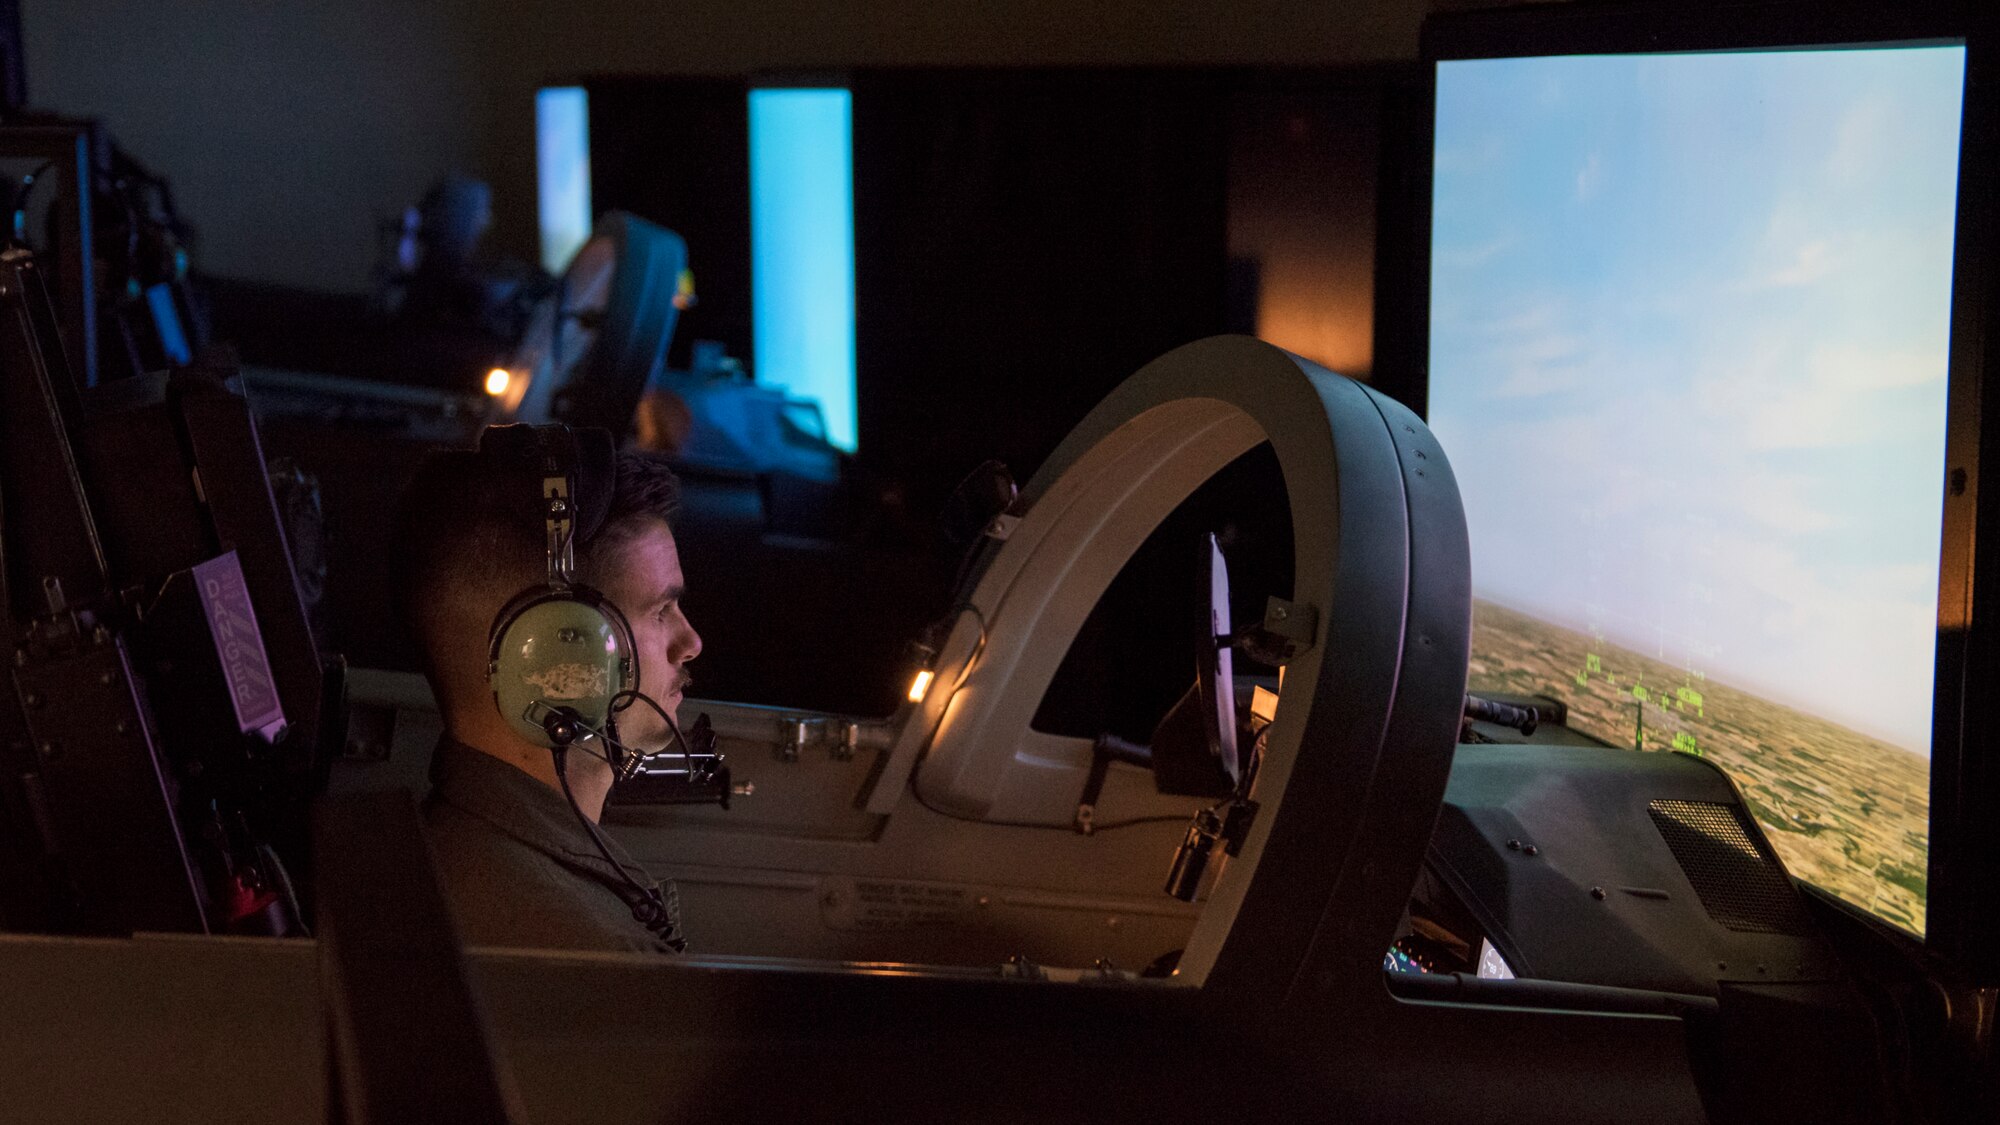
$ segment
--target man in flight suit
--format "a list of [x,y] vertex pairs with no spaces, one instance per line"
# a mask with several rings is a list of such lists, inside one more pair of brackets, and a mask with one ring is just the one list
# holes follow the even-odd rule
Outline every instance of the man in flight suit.
[[[536,471],[483,452],[451,451],[431,454],[406,492],[397,514],[395,576],[399,606],[419,645],[445,727],[430,769],[434,787],[424,805],[427,830],[443,886],[467,944],[628,951],[683,950],[675,888],[652,881],[614,841],[604,838],[612,858],[665,904],[646,921],[639,891],[600,853],[577,813],[596,822],[615,778],[603,755],[572,746],[564,767],[577,810],[565,800],[551,750],[527,742],[501,715],[488,680],[490,630],[512,597],[547,581],[547,558]],[[701,652],[702,641],[682,609],[684,582],[672,523],[680,493],[674,473],[658,461],[628,453],[616,457],[608,512],[594,534],[576,544],[577,581],[601,592],[623,612],[641,672],[638,690],[674,715],[690,680],[685,666]],[[673,738],[665,720],[649,706],[632,706],[617,714],[619,741],[643,752],[661,749]]]

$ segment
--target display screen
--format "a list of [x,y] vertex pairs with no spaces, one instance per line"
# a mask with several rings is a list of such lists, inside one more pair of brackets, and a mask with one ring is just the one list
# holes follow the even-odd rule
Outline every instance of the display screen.
[[857,368],[852,125],[852,93],[844,88],[761,88],[748,94],[750,211],[756,379],[818,403],[824,419],[824,438],[849,454],[857,450]]
[[1963,47],[1935,47],[1446,61],[1437,66],[1429,405],[1431,425],[1457,471],[1471,535],[1475,605],[1472,688],[1557,696],[1570,706],[1570,725],[1619,747],[1701,754],[1729,771],[1792,872],[1919,934],[1925,926],[1930,742]]
[[538,214],[542,267],[552,275],[561,276],[591,233],[594,220],[591,198],[587,91],[581,87],[554,87],[538,90],[536,104]]

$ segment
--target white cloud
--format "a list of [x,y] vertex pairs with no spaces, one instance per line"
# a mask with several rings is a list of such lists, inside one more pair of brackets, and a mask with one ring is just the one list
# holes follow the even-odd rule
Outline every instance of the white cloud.
[[1815,240],[1798,246],[1783,265],[1764,274],[1759,280],[1759,287],[1780,288],[1808,285],[1821,280],[1833,273],[1837,263],[1826,240]]
[[1833,240],[1825,234],[1823,224],[1805,201],[1789,195],[1780,199],[1772,208],[1763,232],[1749,249],[1748,258],[1738,278],[1724,287],[1731,292],[1744,293],[1804,286],[1826,279],[1842,264]]
[[1823,449],[1881,445],[1928,434],[1938,421],[1924,402],[1891,393],[1896,387],[1883,387],[1875,393],[1856,393],[1853,389],[1832,386],[1819,377],[1777,388],[1739,414],[1746,448],[1759,451]]
[[1889,564],[1870,569],[1865,581],[1867,586],[1884,597],[1928,606],[1934,603],[1938,595],[1939,577],[1938,567],[1933,564]]
[[1745,339],[1727,330],[1718,332],[1720,346],[1709,347],[1717,358],[1695,365],[1690,374],[1692,397],[1698,409],[1712,417],[1725,418],[1737,416],[1761,402],[1784,373],[1786,349],[1780,341],[1764,336],[1755,336]]
[[1862,444],[1877,433],[1876,419],[1865,397],[1832,395],[1811,387],[1793,387],[1774,394],[1742,415],[1748,448],[1760,451],[1820,449]]
[[1524,305],[1495,319],[1470,326],[1470,353],[1485,374],[1480,381],[1486,398],[1521,398],[1547,395],[1581,386],[1588,375],[1589,340],[1566,327],[1571,319],[1564,303],[1547,300]]
[[1723,291],[1735,296],[1808,286],[1829,279],[1844,264],[1827,239],[1813,239],[1805,241],[1796,241],[1781,247],[1771,247],[1766,239],[1766,248],[1754,253],[1747,269],[1735,280],[1723,285]]
[[1834,393],[1908,388],[1943,381],[1948,374],[1948,357],[1942,348],[1867,348],[1855,345],[1821,345],[1815,348],[1809,363],[1812,382],[1818,387]]
[[[1523,361],[1512,368],[1490,394],[1492,398],[1522,398],[1548,395],[1577,388],[1585,382],[1584,372],[1576,366],[1554,366]],[[1561,341],[1551,340],[1551,346],[1561,346]]]
[[1737,474],[1733,482],[1737,507],[1757,523],[1782,533],[1799,534],[1822,531],[1840,526],[1843,521],[1812,506],[1803,496],[1803,490],[1810,481],[1800,476],[1753,470]]
[[1899,124],[1895,108],[1889,99],[1878,95],[1856,102],[1843,116],[1836,127],[1833,145],[1827,159],[1827,170],[1834,176],[1844,179],[1856,178],[1882,169],[1895,159]]
[[1503,310],[1499,316],[1473,325],[1475,331],[1492,336],[1522,333],[1537,333],[1548,330],[1562,319],[1564,306],[1558,300],[1544,299],[1509,310]]
[[1472,269],[1486,264],[1519,242],[1518,236],[1509,232],[1483,242],[1471,245],[1440,247],[1438,253],[1441,264],[1455,270]]
[[1467,143],[1441,145],[1434,151],[1433,166],[1434,174],[1476,172],[1491,168],[1501,162],[1507,149],[1501,134],[1493,133]]
[[1942,347],[1874,348],[1838,343],[1800,344],[1797,332],[1783,333],[1754,322],[1739,331],[1720,333],[1711,346],[1728,361],[1698,371],[1693,381],[1695,400],[1703,415],[1734,433],[1741,448],[1752,451],[1801,450],[1884,444],[1927,435],[1939,424],[1935,389],[1919,390],[1943,381],[1947,369]]
[[1576,197],[1578,201],[1587,202],[1593,199],[1601,192],[1605,175],[1601,153],[1592,153],[1576,176]]

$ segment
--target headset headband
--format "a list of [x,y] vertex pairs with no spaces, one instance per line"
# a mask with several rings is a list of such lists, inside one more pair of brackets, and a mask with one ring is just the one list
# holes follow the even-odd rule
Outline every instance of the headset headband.
[[569,586],[574,582],[576,525],[573,498],[576,493],[575,475],[576,447],[574,436],[565,425],[543,428],[537,432],[545,526],[548,579],[551,586]]
[[488,427],[481,437],[479,453],[500,463],[532,470],[541,478],[540,496],[550,585],[573,584],[576,546],[589,543],[608,517],[615,488],[615,449],[609,432],[596,428],[573,429],[561,424],[542,425],[512,424]]

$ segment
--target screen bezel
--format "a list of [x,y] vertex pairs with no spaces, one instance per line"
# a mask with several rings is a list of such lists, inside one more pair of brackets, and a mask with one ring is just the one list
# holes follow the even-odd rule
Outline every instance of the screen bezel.
[[1993,178],[2000,169],[2000,99],[1995,98],[1994,17],[1955,3],[1886,10],[1843,3],[1754,2],[1662,5],[1583,1],[1435,14],[1423,27],[1419,75],[1397,95],[1402,127],[1385,157],[1383,229],[1395,231],[1378,268],[1377,385],[1427,415],[1432,163],[1436,63],[1481,58],[1886,46],[1964,45],[1966,52],[1953,275],[1946,448],[1932,738],[1930,847],[1925,946],[1985,984],[2000,979],[2000,818],[1987,814],[2000,806],[1999,736],[1967,711],[1979,702],[1978,685],[2000,678],[1999,559],[1979,559],[1972,549],[1979,530],[2000,537],[2000,478],[2000,451],[1980,456],[2000,433],[1982,424],[1981,403],[2000,393],[2000,342],[1987,332],[1997,291],[1984,275],[1997,250]]

